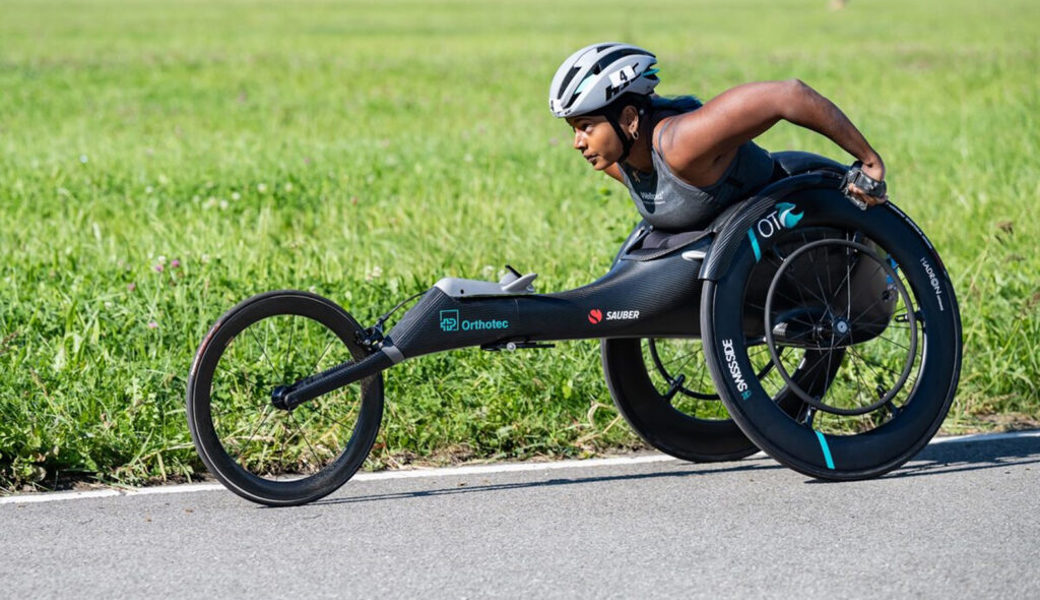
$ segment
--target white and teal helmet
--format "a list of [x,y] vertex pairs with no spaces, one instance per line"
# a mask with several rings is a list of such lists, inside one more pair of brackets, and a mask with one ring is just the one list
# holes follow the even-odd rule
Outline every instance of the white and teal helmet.
[[655,55],[644,49],[631,45],[614,42],[607,42],[588,46],[575,52],[563,62],[554,75],[550,88],[549,101],[553,116],[561,118],[594,113],[608,106],[623,94],[649,95],[658,83]]

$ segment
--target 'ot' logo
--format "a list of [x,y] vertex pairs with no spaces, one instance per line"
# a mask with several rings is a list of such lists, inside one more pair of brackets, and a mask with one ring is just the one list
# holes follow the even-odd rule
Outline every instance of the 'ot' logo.
[[589,322],[593,324],[597,324],[601,322],[603,317],[602,312],[598,309],[593,309],[588,313],[588,318]]

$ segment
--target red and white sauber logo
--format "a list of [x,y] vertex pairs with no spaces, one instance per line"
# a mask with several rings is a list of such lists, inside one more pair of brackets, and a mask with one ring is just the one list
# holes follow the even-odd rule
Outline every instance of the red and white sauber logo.
[[591,309],[588,315],[589,322],[593,324],[597,324],[604,320],[619,320],[634,320],[639,318],[640,311],[633,310],[608,311],[604,314],[600,309]]

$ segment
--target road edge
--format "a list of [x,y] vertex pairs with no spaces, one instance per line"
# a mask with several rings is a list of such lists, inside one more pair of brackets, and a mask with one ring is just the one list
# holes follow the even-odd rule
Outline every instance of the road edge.
[[[668,455],[655,453],[610,457],[540,462],[507,462],[449,467],[427,467],[356,474],[350,481],[373,481],[414,478],[462,476],[512,472],[524,472],[578,468],[589,468],[680,461]],[[0,504],[24,504],[110,497],[192,493],[223,490],[223,486],[216,482],[206,482],[137,488],[107,488],[94,490],[47,492],[31,492],[0,497]],[[927,445],[1040,437],[1040,429],[1011,432],[971,434],[934,438]],[[766,456],[762,451],[752,456],[761,457]]]

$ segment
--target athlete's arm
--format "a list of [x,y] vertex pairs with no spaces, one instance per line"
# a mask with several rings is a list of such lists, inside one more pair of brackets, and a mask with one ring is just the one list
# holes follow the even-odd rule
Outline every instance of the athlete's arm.
[[[735,87],[712,99],[700,109],[671,118],[660,141],[660,150],[673,171],[694,185],[708,185],[718,180],[732,160],[739,146],[761,134],[782,119],[823,134],[863,163],[863,171],[874,179],[884,180],[885,169],[881,158],[847,117],[829,100],[798,79],[785,81],[757,82]],[[870,204],[880,202],[863,194],[861,199]]]

